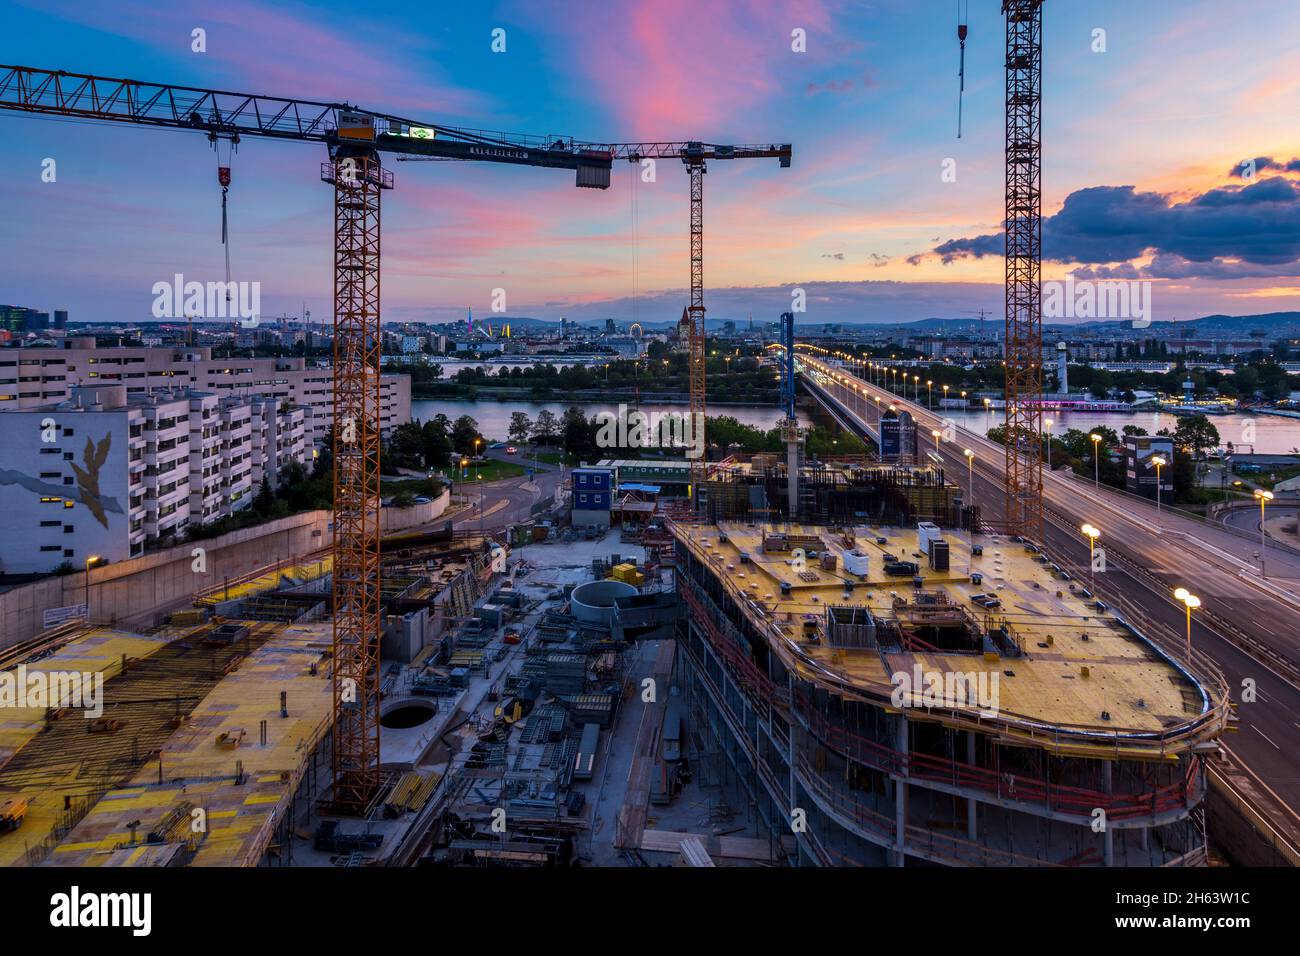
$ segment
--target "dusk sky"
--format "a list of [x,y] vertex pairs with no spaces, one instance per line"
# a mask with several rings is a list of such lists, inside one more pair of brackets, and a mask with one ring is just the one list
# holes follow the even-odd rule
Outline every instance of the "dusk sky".
[[[822,2],[684,0],[474,3],[124,2],[9,1],[0,47],[2,63],[281,96],[338,101],[431,122],[600,141],[699,139],[716,143],[793,143],[793,166],[781,170],[775,160],[714,163],[705,179],[705,300],[710,319],[775,321],[796,286],[808,290],[807,322],[903,321],[1002,308],[1003,26],[997,0],[971,1],[963,139],[956,139],[958,50],[953,0]],[[1155,319],[1300,309],[1300,20],[1294,0],[1228,4],[1206,0],[1047,0],[1044,16],[1044,278],[1150,278]],[[574,189],[572,172],[470,163],[391,163],[397,187],[383,198],[384,319],[441,321],[490,311],[493,288],[505,288],[509,316],[660,321],[680,316],[688,277],[688,180],[680,163],[660,162],[655,183],[640,182],[638,167],[616,165],[609,191]],[[71,311],[72,320],[149,320],[154,282],[223,279],[217,160],[202,134],[53,120],[0,112],[0,183],[6,227],[0,233],[0,302]],[[245,138],[234,161],[230,202],[233,279],[261,282],[262,313],[331,315],[332,190],[318,180],[323,146]],[[207,30],[207,53],[190,51],[195,27]],[[491,52],[493,29],[506,30],[506,53]],[[795,28],[806,30],[807,52],[790,49]],[[46,157],[57,161],[57,181],[40,179]],[[942,181],[945,159],[956,162],[956,182]],[[1105,30],[1105,53],[1091,50],[1097,28]]]

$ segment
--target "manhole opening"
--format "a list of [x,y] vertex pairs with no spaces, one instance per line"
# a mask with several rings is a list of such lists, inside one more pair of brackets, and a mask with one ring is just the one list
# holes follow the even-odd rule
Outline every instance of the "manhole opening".
[[435,711],[421,705],[407,705],[396,708],[380,717],[381,727],[392,729],[406,729],[418,726],[430,720],[434,715]]

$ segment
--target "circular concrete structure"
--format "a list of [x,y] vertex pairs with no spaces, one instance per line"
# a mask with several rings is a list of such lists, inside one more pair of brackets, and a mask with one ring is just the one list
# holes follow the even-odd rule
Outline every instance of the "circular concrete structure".
[[589,582],[576,587],[571,594],[571,613],[581,621],[605,624],[610,624],[615,598],[637,595],[638,591],[635,587],[625,582],[614,580],[603,580]]
[[380,726],[392,730],[408,729],[419,726],[431,720],[436,714],[436,706],[429,702],[416,699],[400,699],[381,711]]

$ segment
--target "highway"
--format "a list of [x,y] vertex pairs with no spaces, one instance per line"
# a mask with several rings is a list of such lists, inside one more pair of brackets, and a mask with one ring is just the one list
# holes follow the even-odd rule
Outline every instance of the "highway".
[[[1300,767],[1295,746],[1300,730],[1300,555],[1273,547],[1267,553],[1268,580],[1261,580],[1254,556],[1259,544],[1242,533],[1177,515],[1139,498],[1103,488],[1070,474],[1044,473],[1045,546],[1059,562],[1075,566],[1081,579],[1089,563],[1089,544],[1079,529],[1085,521],[1102,530],[1097,546],[1107,549],[1107,570],[1097,577],[1097,592],[1143,622],[1170,635],[1183,636],[1186,626],[1184,606],[1173,598],[1174,587],[1186,587],[1202,599],[1202,608],[1193,613],[1192,639],[1197,649],[1209,655],[1223,671],[1238,706],[1238,734],[1227,739],[1225,748],[1257,778],[1261,788],[1277,796],[1289,832],[1300,834]],[[876,434],[878,408],[904,408],[916,419],[919,456],[937,455],[949,479],[966,489],[970,476],[976,486],[967,493],[994,526],[1003,519],[1004,447],[850,373],[847,368],[800,354],[799,363],[820,375],[823,390],[868,434]],[[1255,702],[1242,699],[1246,680],[1255,682]],[[976,453],[969,469],[964,449]],[[942,432],[937,447],[930,432]]]

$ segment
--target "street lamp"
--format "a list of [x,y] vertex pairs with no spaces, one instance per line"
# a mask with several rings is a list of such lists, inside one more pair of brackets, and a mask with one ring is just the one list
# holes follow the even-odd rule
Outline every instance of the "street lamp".
[[986,414],[986,434],[990,428],[991,399],[985,397],[983,400]]
[[1198,596],[1192,594],[1185,588],[1180,587],[1174,591],[1174,597],[1186,606],[1186,639],[1187,657],[1190,664],[1191,658],[1191,621],[1192,611],[1201,606],[1201,601]]
[[1089,563],[1090,571],[1090,586],[1089,590],[1095,595],[1095,548],[1096,542],[1100,535],[1100,530],[1090,524],[1085,524],[1081,527],[1081,531],[1088,537],[1090,546],[1090,559]]
[[1151,464],[1155,466],[1157,473],[1157,499],[1158,513],[1161,509],[1161,492],[1162,488],[1161,481],[1161,470],[1168,462],[1163,456],[1155,455],[1150,460]]
[[1088,435],[1093,444],[1094,469],[1095,475],[1095,487],[1099,487],[1099,446],[1102,436],[1095,432]]
[[932,402],[932,380],[926,380],[927,388],[927,408],[932,410],[933,407]]
[[1050,455],[1051,433],[1053,422],[1051,418],[1044,418],[1044,424],[1043,443],[1045,446],[1044,455],[1050,471],[1051,464]]
[[937,456],[938,454],[941,435],[941,430],[935,429],[931,431],[935,442],[935,450]]
[[1255,488],[1254,497],[1260,501],[1260,539],[1261,543],[1260,552],[1261,577],[1266,577],[1265,562],[1266,534],[1265,529],[1265,509],[1266,503],[1274,498],[1274,494],[1270,491]]
[[944,407],[947,407],[946,404],[949,390],[950,386],[946,384],[942,386],[943,394],[943,401]]

